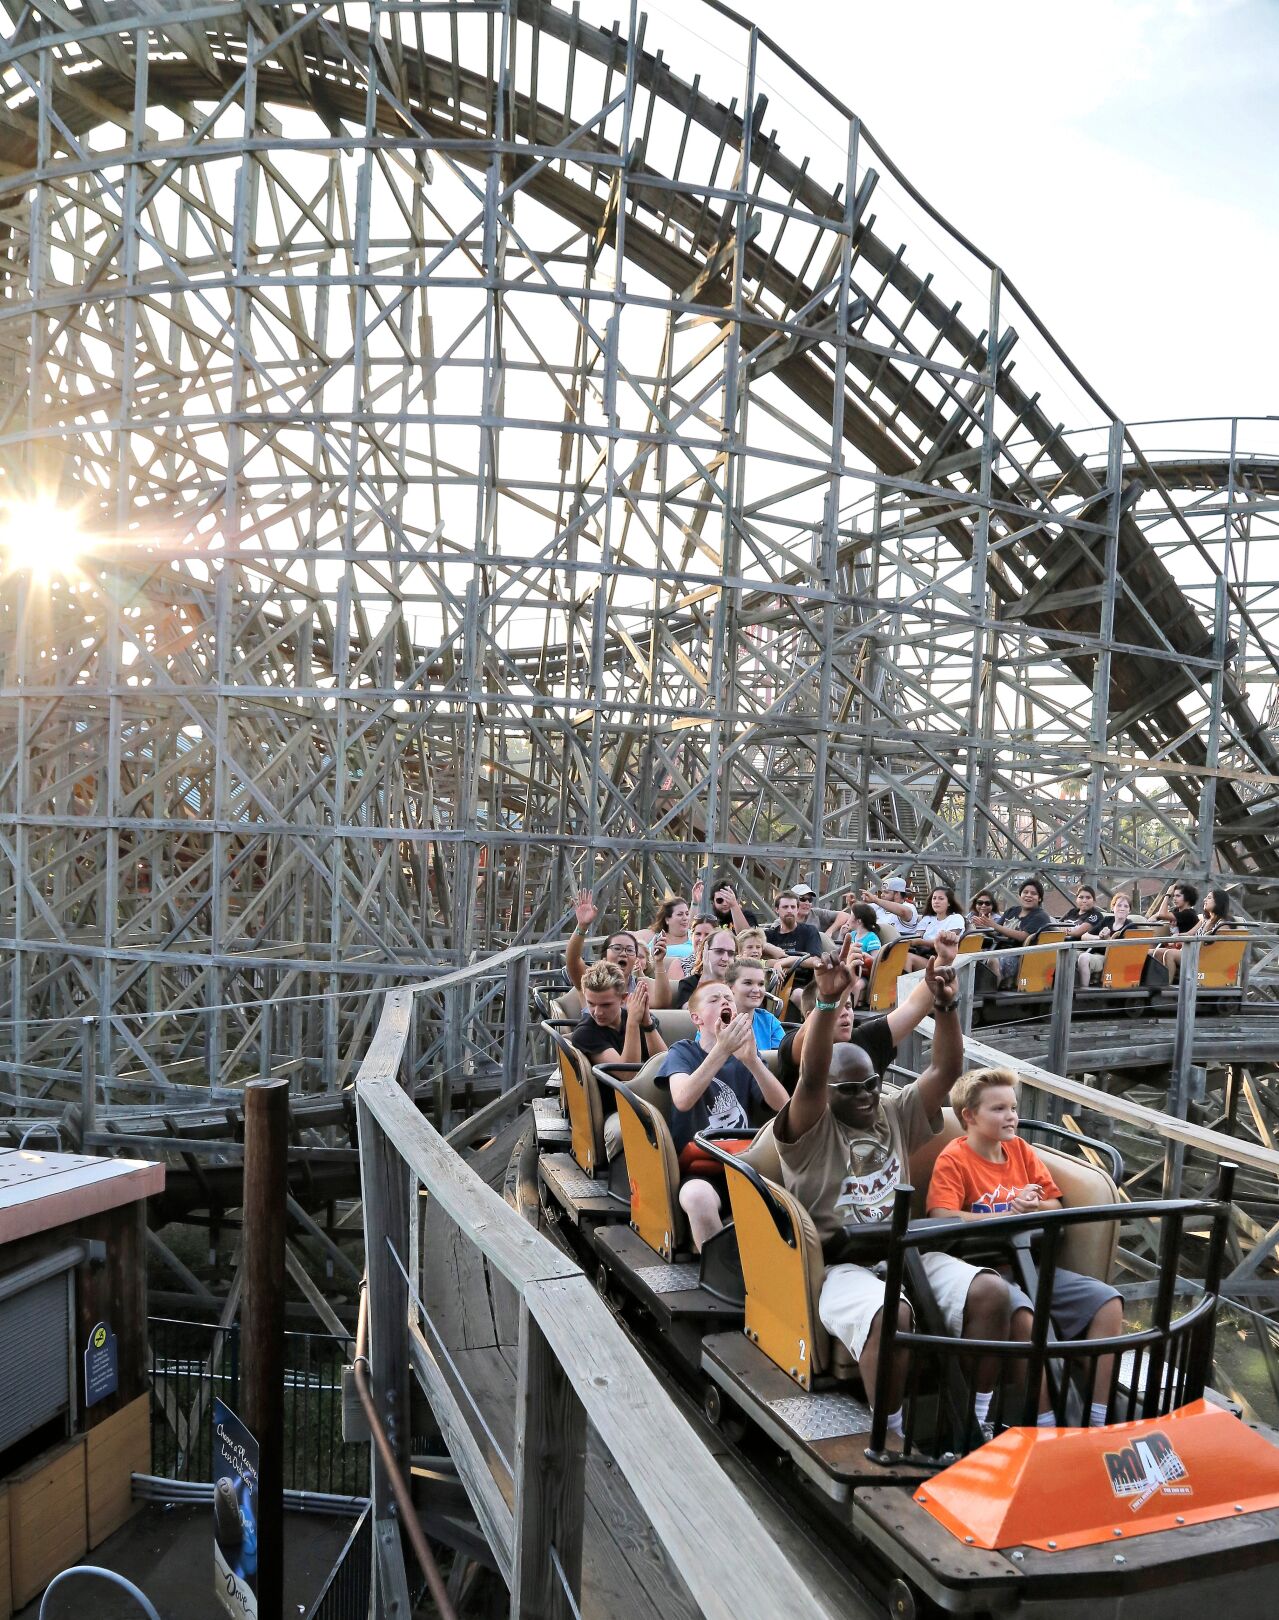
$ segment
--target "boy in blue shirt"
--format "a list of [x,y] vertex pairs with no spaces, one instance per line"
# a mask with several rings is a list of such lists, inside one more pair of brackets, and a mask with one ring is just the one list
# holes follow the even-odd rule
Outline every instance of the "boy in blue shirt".
[[761,1053],[777,1050],[786,1033],[782,1023],[762,1005],[765,993],[766,973],[762,962],[738,960],[730,965],[725,974],[725,983],[732,989],[737,1013],[751,1015],[756,1049]]
[[[655,1079],[669,1090],[671,1100],[670,1129],[682,1172],[678,1198],[689,1224],[694,1247],[698,1252],[722,1227],[722,1202],[719,1189],[699,1163],[703,1157],[693,1138],[705,1129],[746,1129],[752,1110],[766,1107],[776,1111],[789,1099],[785,1089],[763,1064],[756,1048],[748,1015],[736,1013],[732,990],[724,982],[699,985],[687,1004],[696,1034],[670,1046]],[[713,1173],[722,1185],[722,1172],[717,1164]]]

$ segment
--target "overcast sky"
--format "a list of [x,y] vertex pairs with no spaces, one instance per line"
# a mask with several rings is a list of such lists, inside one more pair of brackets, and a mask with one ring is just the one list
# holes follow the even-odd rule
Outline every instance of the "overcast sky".
[[[919,189],[966,235],[997,259],[1111,407],[1129,421],[1159,416],[1279,412],[1279,0],[915,0],[891,5],[860,0],[737,0],[737,4],[856,111]],[[650,10],[679,12],[674,0],[656,0]]]

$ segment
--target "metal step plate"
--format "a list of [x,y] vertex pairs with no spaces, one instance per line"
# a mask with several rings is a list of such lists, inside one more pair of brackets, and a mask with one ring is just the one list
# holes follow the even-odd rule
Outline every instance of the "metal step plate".
[[634,1274],[638,1281],[655,1294],[662,1295],[698,1288],[700,1280],[700,1266],[690,1262],[679,1262],[644,1266],[635,1270]]
[[871,1410],[866,1404],[847,1394],[819,1394],[774,1399],[767,1403],[769,1410],[800,1438],[806,1441],[817,1441],[870,1432],[871,1424]]
[[542,1165],[543,1173],[554,1180],[555,1184],[564,1196],[576,1200],[607,1198],[607,1187],[605,1183],[589,1176],[566,1154],[547,1155]]
[[540,1146],[565,1146],[571,1139],[571,1124],[563,1113],[558,1100],[547,1097],[533,1098],[532,1107],[537,1139]]

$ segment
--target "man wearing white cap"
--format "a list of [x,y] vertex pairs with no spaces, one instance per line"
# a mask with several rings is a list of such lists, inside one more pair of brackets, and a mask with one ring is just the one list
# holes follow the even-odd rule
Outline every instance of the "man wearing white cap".
[[862,890],[862,899],[874,907],[876,914],[877,929],[882,926],[893,926],[899,938],[911,938],[918,932],[919,918],[917,909],[908,897],[906,880],[900,877],[890,877],[882,881],[879,893],[870,888]]
[[801,882],[793,885],[789,892],[795,895],[799,903],[799,919],[801,923],[811,923],[820,930],[829,930],[840,912],[815,906],[816,892],[808,883]]

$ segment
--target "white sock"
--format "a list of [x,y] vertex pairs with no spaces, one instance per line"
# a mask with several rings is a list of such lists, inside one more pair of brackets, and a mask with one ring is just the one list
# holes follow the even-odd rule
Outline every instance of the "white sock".
[[1037,1427],[1052,1428],[1057,1427],[1057,1421],[1054,1413],[1051,1409],[1038,1415],[1037,1422]]
[[1107,1404],[1103,1402],[1092,1402],[1090,1408],[1090,1422],[1092,1426],[1104,1426],[1107,1418]]
[[899,1438],[904,1438],[903,1415],[903,1408],[899,1407],[895,1412],[889,1414],[886,1421],[887,1425],[887,1432]]
[[993,1391],[982,1392],[977,1391],[974,1398],[974,1413],[977,1423],[983,1423],[988,1420],[989,1412],[993,1397]]

